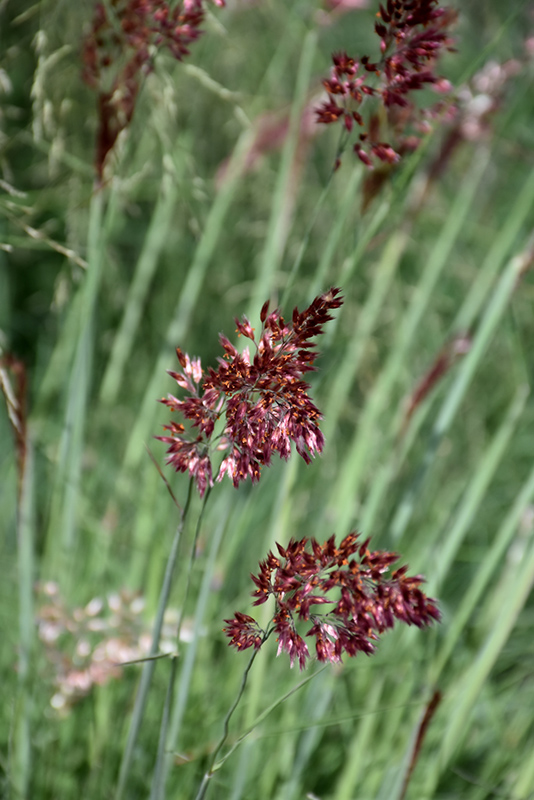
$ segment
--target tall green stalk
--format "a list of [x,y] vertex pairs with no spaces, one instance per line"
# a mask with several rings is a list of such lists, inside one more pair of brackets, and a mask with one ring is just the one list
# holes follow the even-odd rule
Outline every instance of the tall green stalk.
[[168,558],[153,628],[151,645],[147,661],[143,667],[139,686],[137,692],[131,719],[128,736],[120,767],[118,782],[114,800],[121,800],[124,796],[131,769],[134,751],[143,719],[150,686],[155,668],[165,611],[167,607],[172,586],[173,578],[183,531],[191,501],[194,480],[190,479],[186,502],[181,512],[179,522],[175,531]]

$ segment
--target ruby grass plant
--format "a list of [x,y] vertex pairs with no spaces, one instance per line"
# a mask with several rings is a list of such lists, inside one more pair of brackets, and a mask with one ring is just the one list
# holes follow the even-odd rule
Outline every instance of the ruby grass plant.
[[[218,483],[228,474],[236,488],[249,477],[252,483],[260,482],[262,468],[270,466],[273,453],[288,461],[292,443],[307,465],[323,449],[324,439],[319,424],[322,415],[307,393],[311,386],[302,380],[304,374],[313,370],[318,354],[311,339],[322,334],[324,325],[332,318],[329,312],[341,306],[340,288],[332,288],[300,313],[296,307],[288,324],[277,309],[269,313],[269,302],[264,303],[260,315],[262,329],[257,341],[249,319],[236,320],[237,332],[253,343],[253,355],[247,347],[241,354],[223,333],[219,339],[225,353],[217,370],[210,368],[205,377],[200,360],[176,350],[183,372],[169,372],[186,395],[184,400],[171,395],[161,401],[183,420],[164,426],[170,435],[156,437],[168,445],[166,462],[178,472],[188,473],[201,498],[207,499],[214,484],[212,460],[219,454]],[[255,606],[275,599],[274,615],[264,630],[252,616],[238,611],[233,619],[226,620],[225,632],[239,652],[252,647],[255,652],[245,670],[239,693],[226,716],[223,735],[214,751],[196,798],[204,798],[210,779],[223,762],[217,763],[217,758],[228,737],[228,724],[240,701],[256,653],[274,632],[278,643],[278,653],[287,652],[291,668],[297,659],[302,671],[311,654],[297,627],[297,621],[313,623],[305,635],[315,638],[316,659],[320,662],[341,663],[343,653],[350,657],[362,652],[370,656],[375,650],[375,640],[398,621],[423,627],[441,618],[435,602],[421,592],[422,576],[408,576],[406,565],[386,575],[399,556],[395,553],[369,551],[370,538],[360,543],[357,533],[351,533],[336,547],[334,535],[322,546],[314,539],[291,540],[286,548],[278,543],[279,559],[270,551],[257,576],[253,575]],[[158,757],[152,785],[152,798],[164,797],[166,775],[164,750],[167,745],[169,710],[176,670],[172,669],[163,716]],[[142,691],[133,714],[137,726],[141,723],[147,693]],[[133,726],[126,754],[131,754],[138,728]],[[176,558],[174,547],[168,562],[167,576],[173,571]],[[162,619],[168,594],[164,589],[158,617]],[[130,764],[126,759],[121,770],[121,790]],[[197,538],[195,534],[190,559],[190,571],[195,555]],[[156,627],[152,650],[157,650],[160,632]],[[184,523],[189,503],[181,513]],[[183,603],[188,599],[189,578]]]
[[[206,3],[201,37],[181,64],[167,46],[178,34],[162,24],[188,4],[105,2],[85,17],[85,70],[101,44],[112,48],[113,62],[91,61],[96,81],[84,97],[80,80],[80,7],[39,5],[39,15],[3,4],[2,107],[2,184],[2,263],[8,263],[7,292],[2,292],[0,377],[10,416],[2,417],[0,517],[15,531],[3,542],[5,647],[1,654],[7,699],[0,711],[7,793],[27,798],[120,795],[257,797],[290,800],[308,795],[327,799],[462,796],[474,800],[492,792],[526,799],[532,792],[529,594],[533,581],[531,413],[527,388],[532,244],[527,238],[534,191],[525,132],[531,129],[527,17],[490,45],[485,13],[461,21],[454,57],[478,77],[429,117],[417,115],[447,72],[428,55],[450,47],[441,3],[378,5],[343,15],[342,27],[325,29],[316,7],[233,3],[223,10]],[[337,311],[320,336],[321,361],[280,311],[318,295],[316,312],[298,312],[311,322],[318,309]],[[342,146],[359,142],[359,159],[346,152],[338,170],[327,125],[309,125],[324,101],[343,108],[336,125]],[[343,49],[354,64],[339,79],[348,93],[314,96],[330,55]],[[266,149],[246,121],[282,105],[285,133]],[[249,315],[223,348],[222,363],[215,363],[215,332],[243,309]],[[149,444],[161,421],[170,467],[155,469],[144,443],[163,461],[162,443]],[[408,107],[384,105],[393,67]],[[352,26],[371,31],[366,57],[351,44]],[[176,344],[203,355],[204,373],[195,357],[170,363]],[[435,620],[437,607],[426,595],[437,597],[445,621],[422,634],[416,626]],[[180,378],[164,407],[154,401],[169,386],[168,367]],[[410,145],[429,123],[437,129],[409,156]],[[350,82],[361,80],[374,92],[352,98]],[[375,146],[391,147],[401,160],[381,161]],[[427,585],[402,570],[405,561],[428,576]],[[324,289],[343,286],[343,309],[323,307],[341,298]],[[95,148],[79,123],[93,119]],[[209,181],[225,158],[218,188]],[[131,600],[141,589],[147,610]],[[162,491],[162,475],[178,504]]]

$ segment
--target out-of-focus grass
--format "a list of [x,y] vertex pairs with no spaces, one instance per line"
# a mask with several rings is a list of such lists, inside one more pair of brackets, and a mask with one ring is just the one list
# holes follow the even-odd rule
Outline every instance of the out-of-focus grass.
[[[247,657],[229,650],[221,632],[223,618],[250,608],[250,573],[274,542],[305,535],[323,539],[358,527],[380,547],[398,550],[440,599],[444,622],[432,631],[400,630],[385,637],[376,656],[328,668],[280,705],[275,702],[301,680],[270,640],[254,665],[243,704],[232,721],[230,744],[262,718],[213,780],[213,796],[291,799],[310,793],[322,798],[400,798],[415,750],[422,716],[435,688],[443,694],[408,782],[407,798],[512,796],[526,799],[534,793],[531,654],[533,556],[531,351],[533,283],[529,267],[534,187],[530,64],[511,81],[485,140],[464,144],[414,214],[427,166],[438,150],[439,132],[417,159],[405,163],[364,215],[360,210],[362,170],[347,153],[325,192],[336,144],[327,131],[313,140],[301,165],[296,151],[299,109],[316,91],[332,49],[370,47],[373,10],[355,12],[328,29],[317,25],[316,4],[268,4],[236,4],[212,17],[186,68],[162,55],[145,83],[130,131],[121,143],[105,193],[92,193],[94,100],[79,78],[79,35],[91,9],[45,3],[1,7],[2,64],[13,88],[3,95],[1,143],[4,186],[1,202],[0,343],[25,361],[30,379],[29,428],[34,453],[17,503],[15,457],[6,414],[1,413],[0,512],[7,532],[2,545],[2,668],[6,699],[0,714],[5,795],[16,797],[114,796],[141,666],[127,666],[121,679],[94,689],[62,718],[51,709],[52,671],[35,633],[33,583],[56,580],[69,604],[82,604],[126,586],[145,593],[147,625],[156,609],[178,513],[145,449],[146,443],[162,462],[162,446],[152,440],[166,416],[155,400],[174,388],[164,369],[173,367],[175,345],[214,364],[219,330],[232,334],[232,317],[247,312],[255,325],[263,299],[284,297],[287,312],[333,285],[342,285],[346,304],[324,335],[313,392],[325,414],[326,452],[309,467],[295,460],[273,465],[256,487],[216,486],[203,519],[186,618],[189,639],[182,642],[164,765],[168,797],[192,797],[236,692]],[[526,12],[508,21],[501,5],[489,3],[461,16],[459,51],[446,59],[451,76],[468,75],[480,53],[500,61],[519,54],[530,24]],[[170,666],[164,658],[157,662],[125,796],[148,794]],[[472,345],[405,424],[405,401],[446,343],[460,333],[468,334]],[[294,116],[283,150],[265,154],[251,173],[243,168],[256,117],[267,110]],[[170,601],[182,605],[185,575],[180,562]],[[200,504],[196,498],[183,537],[187,554]],[[187,481],[169,475],[180,503],[185,501]],[[217,184],[217,169],[225,158],[232,158],[226,178]]]

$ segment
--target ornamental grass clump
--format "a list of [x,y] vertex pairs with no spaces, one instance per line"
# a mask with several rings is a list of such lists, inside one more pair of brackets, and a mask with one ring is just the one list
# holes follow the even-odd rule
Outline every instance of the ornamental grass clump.
[[[184,399],[171,395],[159,401],[183,418],[164,426],[169,435],[155,437],[167,445],[167,464],[190,476],[190,491],[181,522],[187,512],[193,484],[206,505],[215,478],[219,483],[227,474],[236,488],[249,477],[254,484],[260,481],[262,467],[270,465],[274,453],[287,461],[294,446],[307,465],[324,447],[324,437],[318,424],[323,416],[308,394],[310,387],[302,377],[313,369],[318,353],[311,340],[322,333],[324,324],[333,318],[329,312],[342,306],[341,289],[333,288],[316,298],[305,311],[294,310],[290,324],[285,321],[278,309],[269,313],[269,302],[263,305],[260,315],[262,327],[258,338],[248,318],[236,319],[237,332],[252,343],[240,353],[225,335],[219,335],[224,352],[217,370],[210,368],[204,373],[200,360],[176,349],[182,372],[168,371],[186,395]],[[237,697],[226,715],[222,737],[212,752],[196,798],[204,799],[210,780],[231,752],[217,760],[228,738],[230,720],[241,700],[252,663],[263,644],[274,632],[278,641],[278,653],[287,652],[292,668],[297,658],[301,671],[312,657],[304,636],[314,640],[317,662],[340,663],[343,655],[355,656],[361,651],[371,656],[380,635],[398,622],[423,627],[441,619],[435,599],[427,598],[420,588],[424,580],[421,575],[408,576],[406,565],[389,572],[399,556],[393,552],[369,551],[370,538],[360,541],[360,534],[352,532],[337,546],[333,535],[322,545],[314,538],[291,539],[286,547],[277,544],[279,557],[269,552],[257,575],[253,575],[255,606],[274,598],[274,612],[265,629],[250,615],[237,611],[232,619],[226,619],[224,633],[238,650],[253,648]],[[155,785],[164,784],[164,747],[167,737],[165,720],[162,725]],[[194,559],[199,522],[191,553],[189,576]],[[173,672],[169,681],[168,697],[172,696]]]
[[[450,74],[474,76],[450,93],[447,68],[455,13],[440,0],[320,0],[314,3],[262,3],[216,0],[93,0],[89,3],[0,3],[5,56],[0,59],[2,262],[0,317],[0,384],[15,442],[2,456],[6,625],[3,782],[16,797],[100,797],[212,798],[413,798],[492,793],[525,798],[532,787],[531,720],[523,699],[514,713],[512,688],[528,691],[525,652],[529,595],[534,581],[534,472],[526,454],[533,405],[528,403],[529,273],[533,255],[528,223],[534,204],[534,174],[529,168],[527,75],[534,47],[525,9],[465,16],[466,51]],[[218,345],[211,324],[227,307],[238,333],[220,337],[219,361],[196,357],[189,343],[201,340],[206,354]],[[338,139],[334,156],[320,135]],[[142,446],[156,433],[155,456]],[[480,34],[491,19],[491,39]]]

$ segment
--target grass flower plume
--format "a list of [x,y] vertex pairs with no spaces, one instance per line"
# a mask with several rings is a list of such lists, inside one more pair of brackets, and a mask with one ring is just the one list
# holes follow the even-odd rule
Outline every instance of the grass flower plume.
[[435,601],[425,596],[420,587],[424,580],[421,575],[407,576],[407,565],[386,574],[399,557],[395,552],[368,551],[369,539],[360,542],[359,534],[353,532],[344,538],[340,545],[336,547],[334,535],[321,546],[315,539],[291,540],[285,549],[277,543],[279,558],[270,552],[265,560],[261,562],[259,574],[251,576],[256,588],[253,593],[254,605],[264,604],[272,596],[276,605],[270,628],[265,632],[252,616],[237,612],[224,630],[232,645],[241,650],[252,647],[259,649],[271,631],[276,633],[278,640],[278,653],[287,652],[292,667],[296,658],[302,670],[310,656],[307,644],[297,630],[297,621],[311,624],[304,636],[314,637],[317,659],[322,662],[340,662],[343,652],[350,656],[363,652],[369,655],[375,651],[374,643],[383,632],[394,627],[396,621],[423,627],[441,618]]
[[[109,0],[105,2],[97,2],[91,27],[82,43],[83,78],[88,86],[98,93],[99,119],[95,165],[97,176],[101,180],[107,155],[112,150],[119,135],[130,123],[134,113],[142,78],[153,70],[154,57],[157,50],[166,47],[177,61],[182,61],[189,53],[191,44],[202,35],[201,26],[205,17],[204,0],[184,0],[173,5],[166,0]],[[224,0],[213,0],[217,6],[224,6]]]
[[[387,0],[386,6],[380,5],[375,31],[380,40],[380,58],[373,62],[367,54],[357,60],[343,51],[332,56],[333,65],[330,76],[323,84],[329,97],[316,111],[318,122],[326,124],[341,122],[348,136],[356,123],[361,130],[353,149],[364,164],[372,168],[375,160],[388,164],[395,164],[403,153],[417,146],[418,136],[404,137],[404,130],[410,126],[425,128],[419,121],[420,114],[410,97],[413,92],[430,86],[442,94],[451,90],[450,83],[436,74],[434,66],[444,49],[451,49],[452,41],[447,32],[456,17],[455,12],[439,5],[438,0]],[[386,117],[389,131],[396,135],[395,148],[383,138],[382,128]],[[363,100],[376,99],[365,119],[363,115]]]
[[269,466],[274,453],[287,460],[290,456],[292,442],[301,457],[309,464],[315,453],[322,451],[324,440],[319,424],[322,415],[308,395],[309,385],[301,377],[315,368],[313,364],[318,354],[310,340],[323,332],[323,325],[332,318],[329,312],[341,306],[340,289],[332,288],[329,292],[316,298],[308,308],[301,312],[295,307],[291,323],[286,323],[277,309],[269,313],[269,304],[265,303],[261,311],[262,332],[257,340],[249,319],[236,320],[237,332],[253,343],[253,353],[248,346],[241,354],[223,333],[219,338],[224,351],[217,370],[210,368],[205,375],[199,359],[193,359],[176,349],[183,372],[168,372],[188,395],[183,401],[172,395],[160,401],[179,414],[199,433],[192,435],[181,422],[172,421],[165,428],[170,435],[156,437],[168,444],[167,462],[180,472],[187,472],[195,479],[201,497],[213,483],[212,458],[217,451],[224,455],[216,476],[219,482],[227,473],[236,487],[249,477],[253,483],[259,481],[262,466]]

